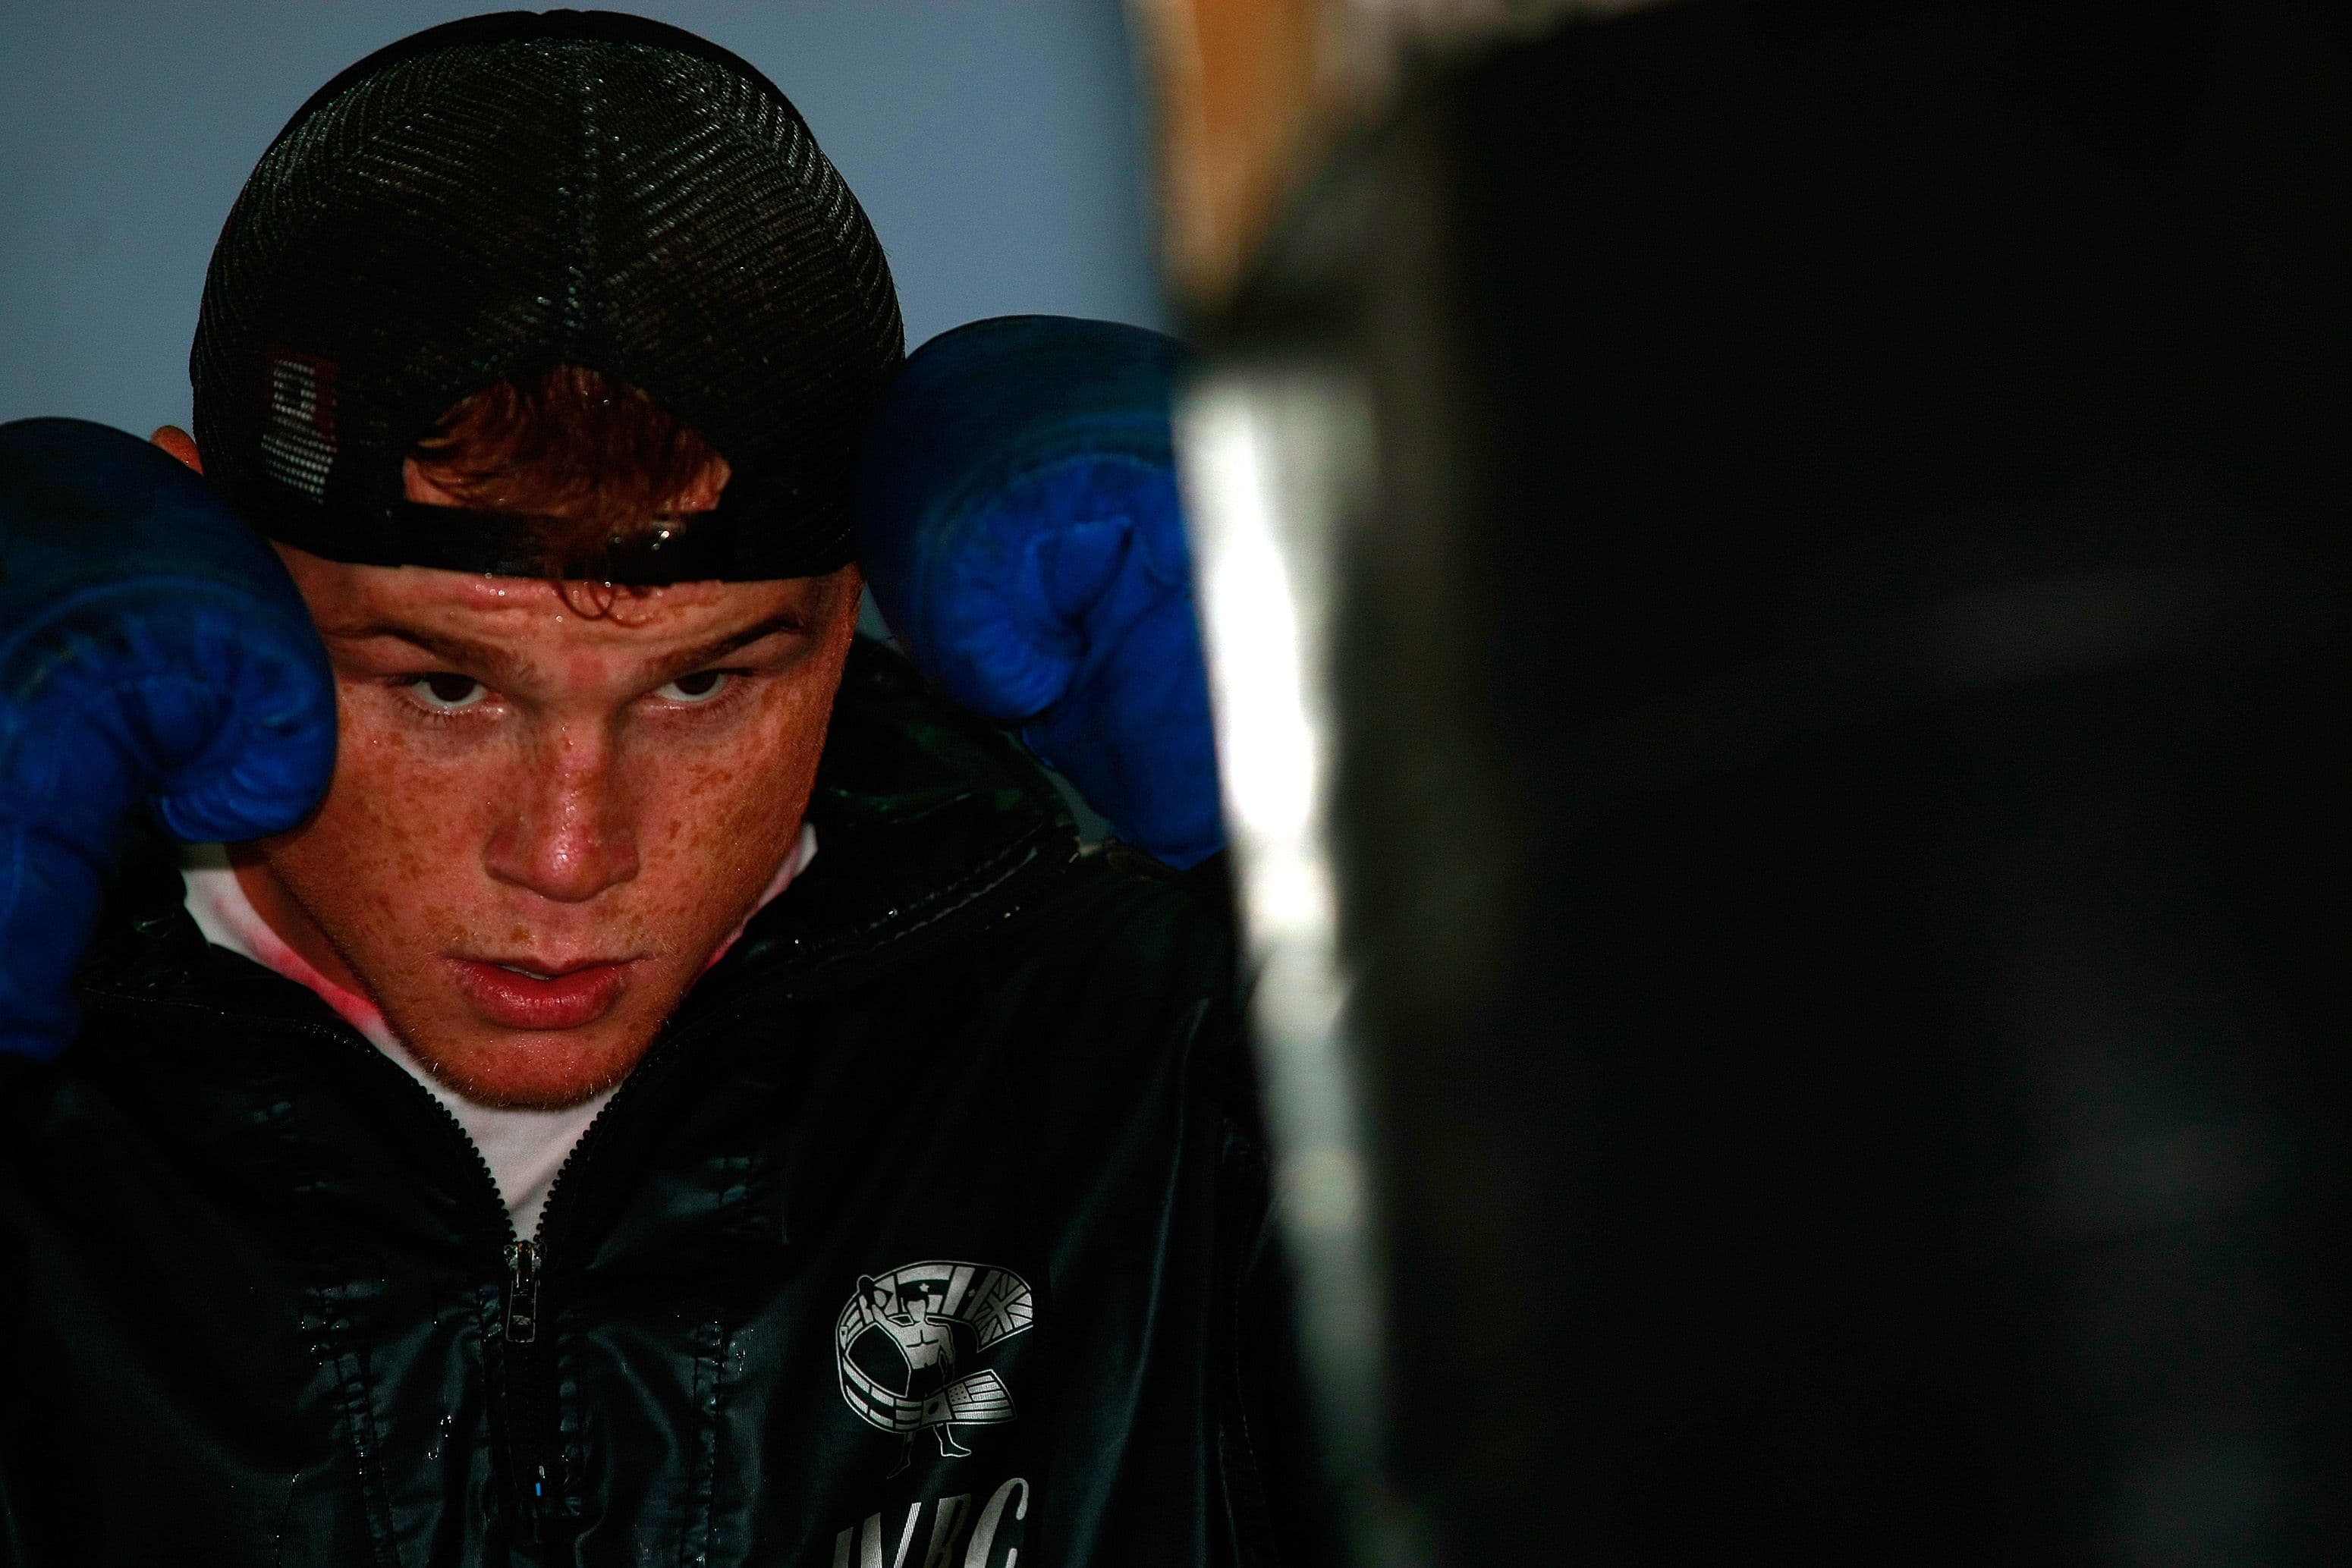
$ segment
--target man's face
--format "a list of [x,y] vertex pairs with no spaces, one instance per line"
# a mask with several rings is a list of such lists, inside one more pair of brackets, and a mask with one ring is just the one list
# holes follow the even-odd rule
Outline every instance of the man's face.
[[796,838],[854,626],[859,582],[854,568],[820,579],[682,585],[614,597],[607,612],[543,580],[341,564],[280,547],[332,659],[338,685],[340,754],[326,800],[299,828],[239,851],[239,876],[265,919],[333,981],[354,981],[439,1078],[472,1099],[496,1104],[574,1103],[625,1075],[721,944],[751,910]]

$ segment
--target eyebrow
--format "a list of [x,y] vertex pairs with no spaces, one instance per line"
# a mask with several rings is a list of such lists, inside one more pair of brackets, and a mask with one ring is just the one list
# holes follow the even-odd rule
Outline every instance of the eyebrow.
[[681,651],[658,667],[682,674],[688,673],[770,637],[785,632],[806,632],[812,624],[808,616],[800,611],[782,611],[741,629]]
[[[498,645],[457,634],[437,632],[391,622],[373,622],[347,629],[322,630],[322,636],[340,641],[364,641],[383,638],[403,642],[449,663],[507,677],[526,667],[528,661]],[[802,611],[783,611],[738,630],[669,654],[655,666],[656,671],[672,676],[689,673],[736,652],[782,632],[805,632],[810,620]]]

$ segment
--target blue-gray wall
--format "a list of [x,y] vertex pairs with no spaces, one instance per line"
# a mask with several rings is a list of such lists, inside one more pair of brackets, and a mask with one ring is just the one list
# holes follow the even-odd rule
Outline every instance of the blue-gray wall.
[[[0,0],[0,420],[46,413],[94,418],[140,433],[189,417],[185,359],[205,264],[221,222],[253,162],[293,110],[334,72],[380,45],[438,21],[499,6],[446,0]],[[910,346],[967,319],[1018,311],[1066,312],[1162,324],[1152,269],[1142,127],[1118,0],[658,0],[624,6],[690,28],[747,57],[793,99],[866,208],[887,246],[903,300]]]

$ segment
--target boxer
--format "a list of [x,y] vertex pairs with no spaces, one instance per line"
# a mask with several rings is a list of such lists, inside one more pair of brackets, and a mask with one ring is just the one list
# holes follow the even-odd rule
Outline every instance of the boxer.
[[[215,250],[192,359],[195,425],[146,444],[64,421],[0,429],[0,826],[9,835],[0,1042],[0,1552],[25,1563],[290,1562],[1195,1563],[1296,1560],[1293,1398],[1249,1072],[1235,1042],[1230,941],[1213,904],[1142,855],[1081,852],[1058,796],[997,721],[1015,724],[1171,865],[1208,861],[1218,841],[1185,575],[1165,458],[1166,344],[1098,325],[1006,325],[982,385],[1033,387],[1013,424],[970,422],[974,338],[906,368],[887,261],[859,207],[773,83],[708,42],[639,18],[555,12],[469,19],[393,45],[322,88],[263,156]],[[940,625],[987,622],[986,596],[1060,674],[997,695]],[[852,634],[864,550],[931,676]],[[1087,446],[1088,408],[1132,428]]]

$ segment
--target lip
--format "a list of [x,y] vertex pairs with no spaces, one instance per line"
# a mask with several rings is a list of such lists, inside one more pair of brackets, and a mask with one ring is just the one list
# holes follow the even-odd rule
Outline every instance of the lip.
[[[488,1022],[515,1030],[551,1030],[575,1029],[595,1022],[612,1009],[625,986],[634,959],[577,961],[562,965],[522,957],[495,959],[449,957],[458,987],[478,1013]],[[516,972],[520,967],[538,971],[544,978]]]

